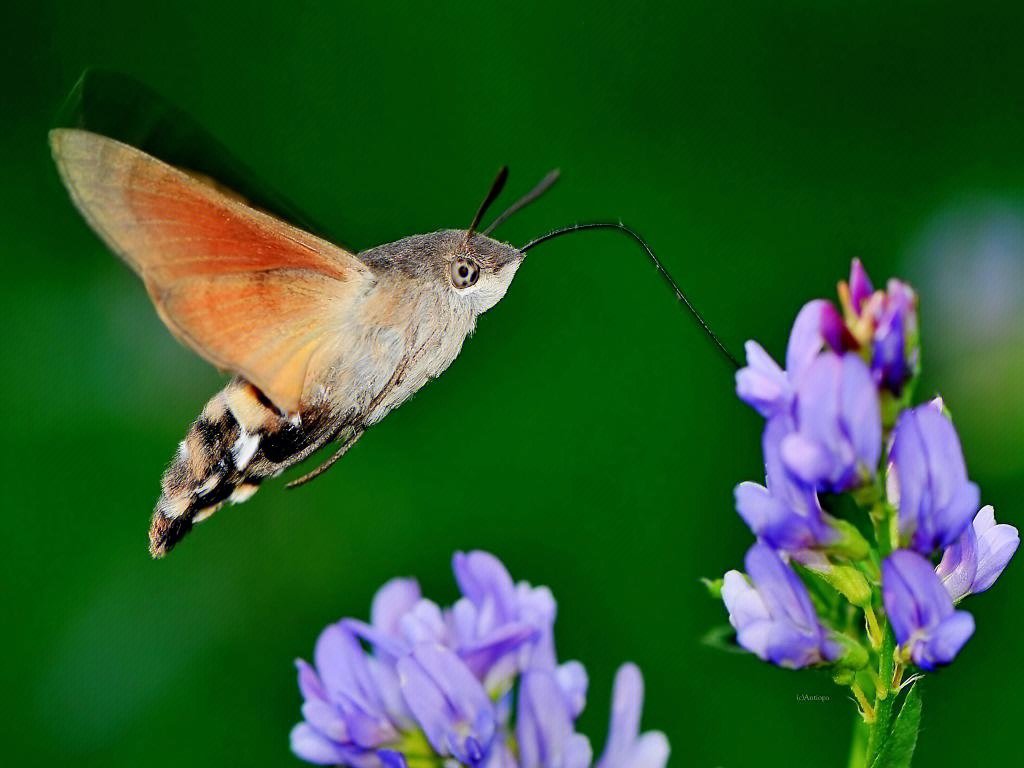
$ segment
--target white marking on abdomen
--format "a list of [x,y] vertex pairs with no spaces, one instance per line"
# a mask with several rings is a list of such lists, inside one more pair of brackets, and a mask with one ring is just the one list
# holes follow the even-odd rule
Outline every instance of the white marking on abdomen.
[[240,471],[244,471],[254,455],[259,446],[260,438],[260,434],[250,434],[243,429],[241,429],[239,437],[232,447],[231,451],[235,467]]

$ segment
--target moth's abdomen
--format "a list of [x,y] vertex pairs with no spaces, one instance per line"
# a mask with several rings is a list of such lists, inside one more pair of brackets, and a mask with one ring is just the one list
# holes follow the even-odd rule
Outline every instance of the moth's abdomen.
[[240,503],[251,497],[264,479],[300,461],[321,446],[333,434],[322,414],[303,414],[302,421],[283,418],[258,389],[242,379],[235,379],[209,401],[192,425],[162,479],[162,494],[155,507],[149,534],[151,555],[162,557],[198,523],[206,519],[227,502]]

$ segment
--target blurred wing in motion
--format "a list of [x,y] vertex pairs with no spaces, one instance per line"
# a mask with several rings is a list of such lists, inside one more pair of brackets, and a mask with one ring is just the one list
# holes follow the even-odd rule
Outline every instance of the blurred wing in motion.
[[347,251],[253,208],[211,183],[166,164],[137,149],[104,136],[77,129],[56,129],[50,133],[51,148],[61,176],[79,210],[111,249],[141,276],[162,320],[179,339],[217,367],[238,374],[257,386],[283,413],[296,413],[320,367],[327,364],[331,338],[339,332],[347,309],[372,277],[368,267]]
[[83,129],[124,143],[173,166],[209,177],[248,200],[250,205],[302,229],[339,244],[344,244],[308,214],[262,179],[192,116],[143,83],[123,73],[90,68],[83,72],[58,114],[52,127]]

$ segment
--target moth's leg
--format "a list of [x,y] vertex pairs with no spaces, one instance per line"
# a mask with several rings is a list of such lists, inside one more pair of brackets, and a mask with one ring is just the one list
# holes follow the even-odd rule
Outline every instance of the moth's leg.
[[288,483],[286,488],[291,489],[296,488],[309,482],[325,472],[335,464],[339,459],[343,457],[364,432],[363,428],[353,428],[347,437],[343,438],[338,450],[326,461],[315,469],[309,472],[297,479]]
[[[325,462],[312,471],[287,484],[288,489],[296,488],[309,482],[322,474],[332,467],[339,459],[343,457],[364,432],[366,428],[365,422],[358,425],[350,424],[342,428],[329,439],[340,439],[341,443],[337,451]],[[365,410],[363,414],[372,414],[389,392],[393,391],[404,376],[409,363],[409,357],[404,357],[398,364],[389,381],[376,396]]]

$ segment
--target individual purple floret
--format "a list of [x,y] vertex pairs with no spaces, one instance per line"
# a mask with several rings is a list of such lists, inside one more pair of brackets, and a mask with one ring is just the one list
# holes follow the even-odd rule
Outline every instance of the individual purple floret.
[[863,361],[852,352],[841,356],[826,351],[819,355],[803,373],[796,391],[794,432],[784,438],[781,444],[782,456],[788,470],[810,486],[822,491],[840,492],[860,485],[875,473],[881,452],[882,432],[880,408],[877,392],[869,371]]
[[897,421],[890,450],[887,483],[889,500],[898,510],[898,526],[901,542],[926,555],[953,543],[969,524],[979,504],[979,488],[969,481],[959,439],[950,420],[930,403],[903,412]]
[[[557,663],[553,638],[555,603],[547,589],[514,583],[501,562],[485,552],[457,553],[453,565],[463,597],[446,610],[422,598],[416,581],[400,578],[387,583],[374,598],[370,623],[346,619],[326,628],[317,642],[313,666],[298,660],[303,719],[290,734],[294,754],[310,763],[364,768],[406,768],[411,764],[440,766],[449,762],[479,768],[587,768],[592,762],[590,742],[574,729],[585,702],[588,676],[579,662]],[[642,694],[638,670],[627,664],[627,683],[617,683],[609,748],[617,756],[603,764],[610,768],[663,768],[669,749],[659,733],[637,734]]]
[[442,645],[428,642],[416,645],[409,654],[398,659],[396,667],[401,685],[402,698],[436,753],[443,757],[453,757],[462,765],[480,765],[489,751],[498,726],[498,715],[482,684],[459,657]]
[[799,378],[823,349],[842,350],[843,321],[835,307],[825,300],[814,300],[805,305],[798,314],[790,334],[786,355],[785,372],[757,342],[748,341],[745,346],[748,365],[736,373],[737,395],[767,419],[789,412]]
[[959,539],[945,550],[936,571],[954,603],[971,594],[977,594],[990,588],[1009,562],[1021,542],[1016,527],[1006,524],[996,524],[993,506],[987,505],[981,509]]
[[519,753],[519,767],[524,768],[536,768],[547,765],[558,765],[567,768],[585,768],[592,763],[592,748],[587,738],[575,732],[574,723],[576,715],[566,700],[565,693],[556,676],[549,670],[538,669],[525,671],[520,684],[517,714],[516,737]]
[[770,547],[764,544],[756,544],[748,550],[745,560],[746,576],[735,570],[725,573],[721,594],[740,645],[760,658],[783,667],[798,668],[839,658],[842,648],[830,638],[818,618],[804,584]]
[[836,541],[838,533],[826,523],[816,494],[812,488],[796,480],[784,466],[781,454],[781,443],[791,430],[787,418],[779,416],[770,420],[765,428],[762,441],[766,472],[766,486],[745,481],[736,487],[735,496],[737,511],[758,538],[775,549],[791,553],[825,546]]
[[885,609],[902,653],[923,669],[932,670],[939,665],[950,663],[974,631],[974,619],[969,613],[955,610],[951,598],[928,560],[916,552],[909,550],[897,550],[882,562],[882,590]]
[[747,364],[736,373],[736,390],[739,397],[766,418],[772,418],[787,411],[793,399],[793,387],[788,375],[757,342],[750,340],[745,345]]

